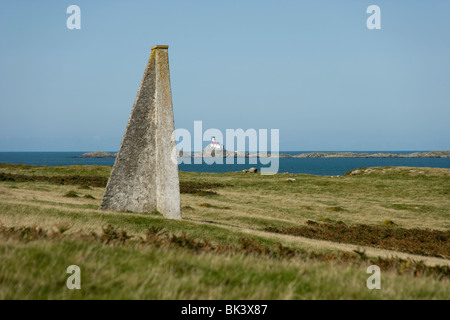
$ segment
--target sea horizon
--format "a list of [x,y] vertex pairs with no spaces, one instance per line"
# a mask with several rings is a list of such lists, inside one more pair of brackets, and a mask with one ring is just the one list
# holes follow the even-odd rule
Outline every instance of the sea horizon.
[[[351,170],[364,167],[398,166],[413,167],[421,167],[450,168],[450,158],[354,158],[350,157],[334,158],[296,158],[289,157],[285,158],[276,158],[279,162],[278,173],[284,173],[286,172],[298,174],[327,175],[342,175]],[[8,152],[2,151],[0,154],[0,163],[48,166],[93,165],[113,166],[116,158],[79,158],[81,155],[91,151],[59,151],[55,152],[47,151],[42,152],[36,151],[18,151]],[[193,158],[191,163],[179,163],[179,171],[214,173],[235,172],[245,170],[251,167],[261,168],[271,166],[266,164],[262,164],[258,158],[255,164],[251,160],[255,161],[255,158],[242,158],[245,159],[244,163],[222,164],[209,164],[204,161],[200,164],[194,163]],[[384,152],[395,154],[421,152],[429,152],[416,150],[410,151],[375,151],[279,151],[282,153],[293,155],[298,154],[316,152],[343,152],[366,153],[379,153]],[[115,154],[118,151],[107,151]],[[185,160],[190,158],[182,158]]]
[[[324,152],[343,152],[366,153],[403,153],[426,152],[450,151],[450,149],[447,150],[443,149],[429,149],[425,150],[282,150],[277,153],[287,153],[289,154],[295,152],[301,153]],[[119,150],[112,151],[114,150],[79,150],[53,151],[0,151],[0,153],[81,153],[100,152],[117,153]],[[190,151],[186,150],[185,152],[200,152],[198,151]],[[249,152],[248,150],[244,152]]]

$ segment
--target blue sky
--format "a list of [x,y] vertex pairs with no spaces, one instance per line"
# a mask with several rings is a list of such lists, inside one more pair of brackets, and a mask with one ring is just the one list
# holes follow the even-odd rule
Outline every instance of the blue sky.
[[[280,129],[280,150],[450,150],[450,1],[255,1],[79,1],[8,1],[0,0],[0,151],[67,151],[118,150],[152,45],[169,44],[169,51],[173,100],[176,127],[192,130],[194,120],[203,120],[203,128]],[[375,4],[381,8],[381,30],[370,30],[366,28],[367,6]],[[81,30],[66,29],[67,7],[76,3],[81,9]]]

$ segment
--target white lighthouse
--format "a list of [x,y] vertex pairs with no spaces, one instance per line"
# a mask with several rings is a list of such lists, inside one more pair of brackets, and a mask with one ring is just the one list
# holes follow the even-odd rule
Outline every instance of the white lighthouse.
[[212,136],[211,142],[210,146],[212,150],[222,150],[223,148],[221,144],[215,140],[215,136]]
[[[211,143],[204,149],[202,153],[203,157],[225,157],[230,154],[224,148],[224,146],[217,141],[216,140],[214,136],[212,136],[211,139]],[[230,155],[232,156],[235,154],[233,153]]]

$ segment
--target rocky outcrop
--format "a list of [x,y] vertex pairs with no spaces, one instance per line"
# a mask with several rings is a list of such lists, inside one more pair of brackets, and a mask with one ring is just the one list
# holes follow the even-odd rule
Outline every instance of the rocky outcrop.
[[[403,153],[396,154],[392,153],[366,153],[344,152],[316,152],[299,154],[295,155],[283,154],[258,153],[238,152],[227,151],[226,149],[216,150],[209,146],[204,149],[202,153],[192,153],[179,151],[179,157],[230,157],[241,158],[266,157],[289,158],[450,158],[450,151],[433,151],[427,152]],[[113,158],[117,155],[113,153],[95,151],[97,152],[86,153],[76,158]]]
[[450,151],[432,151],[430,152],[401,153],[397,154],[393,153],[365,153],[343,152],[317,152],[301,154],[292,156],[292,157],[297,158],[450,158]]
[[115,158],[116,156],[116,154],[107,152],[101,152],[98,151],[94,152],[86,153],[76,158]]
[[209,158],[213,157],[214,158],[218,158],[223,157],[221,158],[230,157],[234,157],[234,152],[230,152],[223,148],[219,149],[214,148],[210,145],[206,147],[201,154],[195,154],[194,153],[194,157],[197,155],[197,157],[201,157],[202,156],[205,158]]

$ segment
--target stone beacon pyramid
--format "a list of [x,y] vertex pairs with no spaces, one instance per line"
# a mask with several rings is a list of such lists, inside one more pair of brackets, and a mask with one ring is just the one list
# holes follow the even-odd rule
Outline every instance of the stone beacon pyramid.
[[157,210],[166,218],[181,219],[180,193],[177,161],[172,159],[172,152],[175,148],[175,141],[172,135],[174,131],[174,123],[168,57],[168,46],[158,45],[153,48],[139,88],[123,139],[112,170],[101,204],[100,209],[106,210],[140,212],[151,212]]

